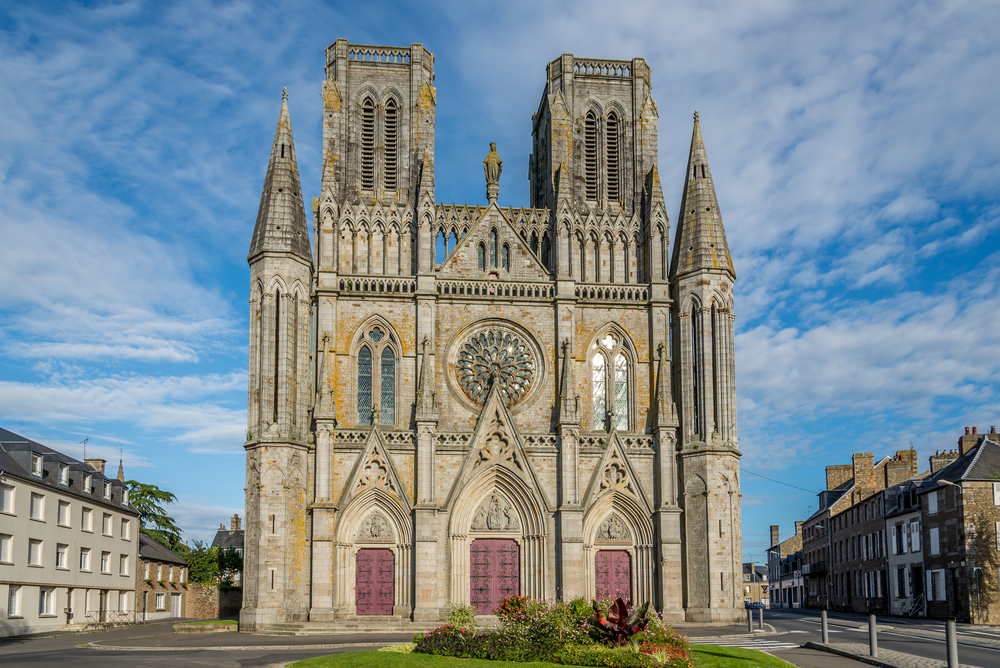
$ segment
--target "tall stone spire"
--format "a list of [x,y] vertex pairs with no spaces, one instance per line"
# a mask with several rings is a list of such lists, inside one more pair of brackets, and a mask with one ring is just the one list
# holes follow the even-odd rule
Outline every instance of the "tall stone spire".
[[311,262],[311,253],[306,219],[297,166],[287,101],[287,89],[285,89],[280,113],[249,253],[248,262],[263,252],[290,253]]
[[706,270],[715,270],[729,273],[732,279],[736,278],[725,233],[701,132],[698,113],[695,111],[693,133],[689,159],[686,174],[686,182],[678,218],[673,255],[670,270],[671,279]]

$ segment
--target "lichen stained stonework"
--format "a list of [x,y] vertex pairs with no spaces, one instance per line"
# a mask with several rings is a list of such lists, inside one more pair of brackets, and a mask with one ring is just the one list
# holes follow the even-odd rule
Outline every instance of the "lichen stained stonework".
[[474,334],[461,346],[456,363],[456,375],[462,388],[469,398],[478,403],[483,403],[493,382],[498,382],[499,391],[505,402],[510,405],[515,404],[527,394],[535,374],[535,363],[527,346],[515,333],[501,329],[492,329]]

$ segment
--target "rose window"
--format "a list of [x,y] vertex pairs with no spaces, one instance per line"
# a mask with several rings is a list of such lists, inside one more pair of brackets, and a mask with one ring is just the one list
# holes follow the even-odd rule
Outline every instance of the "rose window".
[[535,365],[532,355],[525,342],[511,331],[497,329],[478,332],[463,344],[458,353],[456,372],[460,386],[474,402],[483,403],[493,383],[497,383],[501,396],[506,403],[515,404],[527,394],[535,373]]

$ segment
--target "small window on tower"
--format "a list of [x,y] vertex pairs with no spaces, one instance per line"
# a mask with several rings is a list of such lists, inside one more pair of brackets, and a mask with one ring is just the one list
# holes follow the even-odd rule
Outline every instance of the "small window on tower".
[[485,270],[486,266],[486,252],[485,247],[481,242],[477,248],[477,265],[479,270]]
[[510,250],[509,246],[505,243],[502,247],[501,252],[501,265],[503,270],[509,271],[510,267]]
[[619,121],[616,113],[610,113],[607,119],[606,128],[606,140],[607,150],[606,154],[607,170],[607,179],[608,201],[617,202],[621,200],[620,173],[620,152]]

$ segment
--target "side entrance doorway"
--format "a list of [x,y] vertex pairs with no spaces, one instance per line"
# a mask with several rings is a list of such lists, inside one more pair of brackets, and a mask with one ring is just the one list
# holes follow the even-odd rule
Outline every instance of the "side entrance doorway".
[[631,601],[631,565],[629,552],[623,550],[599,550],[595,556],[595,578],[596,588],[595,597],[598,601],[613,600],[619,596],[627,601]]
[[359,549],[356,561],[356,603],[358,615],[393,615],[395,570],[394,555],[391,549]]
[[492,614],[504,597],[520,595],[520,551],[518,543],[512,539],[475,539],[470,545],[470,585],[471,589],[470,596],[471,605],[476,608],[477,614],[486,615]]

